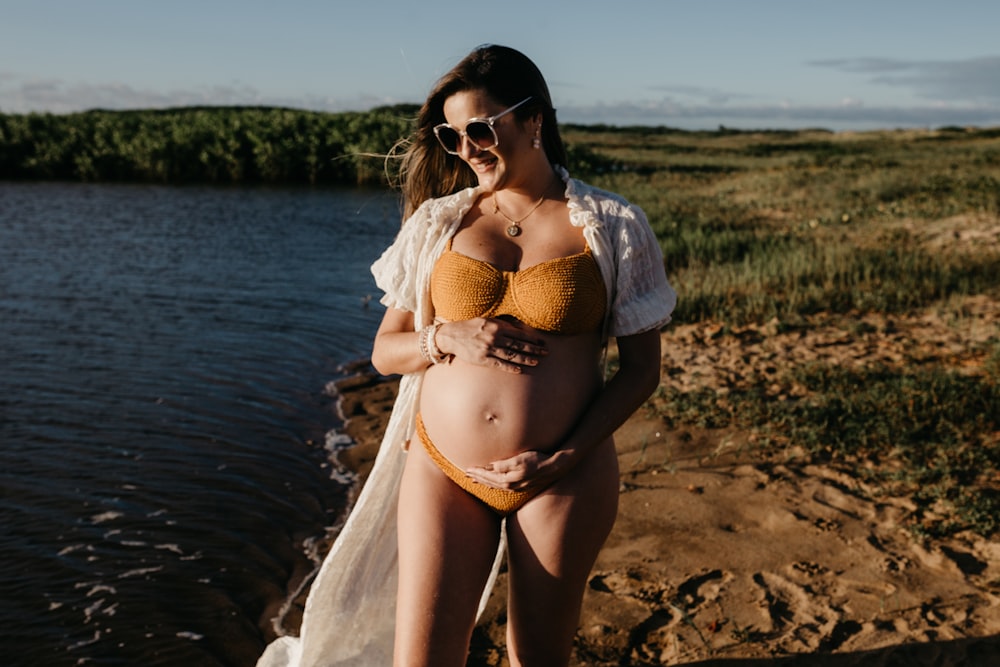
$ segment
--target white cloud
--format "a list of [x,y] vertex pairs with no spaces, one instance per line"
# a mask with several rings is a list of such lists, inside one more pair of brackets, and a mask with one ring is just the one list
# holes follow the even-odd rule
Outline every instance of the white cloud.
[[[800,105],[788,100],[752,104],[753,96],[700,86],[665,86],[658,89],[677,96],[657,100],[586,105],[560,105],[559,118],[562,122],[621,125],[662,125],[688,129],[713,129],[720,125],[736,128],[783,128],[822,127],[835,130],[907,127],[938,127],[947,125],[1000,126],[1000,98],[972,100],[967,96],[950,99],[933,98],[921,106],[871,106],[851,96],[825,105]],[[0,72],[0,111],[10,113],[37,111],[64,113],[96,108],[115,109],[137,109],[203,105],[276,106],[324,111],[364,110],[377,106],[412,101],[371,95],[359,95],[349,99],[307,94],[299,97],[269,95],[241,81],[223,85],[160,92],[120,83],[80,84],[54,79],[25,79],[9,72]],[[824,66],[897,76],[929,71],[901,61],[859,59],[825,62]],[[970,67],[965,85],[980,84],[991,75],[983,67]]]
[[910,61],[887,58],[856,58],[814,61],[807,64],[867,76],[871,83],[885,87],[908,88],[921,103],[871,105],[858,97],[848,96],[826,104],[797,104],[794,100],[758,101],[760,97],[708,87],[687,85],[666,85],[655,88],[671,96],[658,102],[626,103],[561,108],[559,117],[563,122],[652,125],[707,129],[722,125],[738,128],[784,128],[823,127],[836,130],[907,127],[976,126],[1000,126],[1000,55],[955,61]]
[[23,79],[8,72],[0,73],[0,111],[8,113],[23,113],[37,111],[65,113],[94,109],[141,109],[207,105],[218,106],[275,106],[327,111],[361,110],[380,105],[397,103],[399,100],[374,96],[358,96],[353,99],[306,95],[300,97],[268,95],[247,84],[236,82],[229,84],[161,92],[121,83],[104,83],[92,84],[70,83],[56,79]]
[[751,99],[753,96],[741,93],[710,87],[694,85],[670,84],[665,85],[651,86],[651,90],[659,91],[684,97],[700,99],[712,104],[725,104],[734,99]]
[[911,89],[917,96],[928,99],[977,104],[995,104],[1000,102],[1000,56],[986,56],[962,60],[942,60],[912,61],[884,58],[856,58],[812,61],[811,65],[835,69],[844,72],[868,75],[871,83]]

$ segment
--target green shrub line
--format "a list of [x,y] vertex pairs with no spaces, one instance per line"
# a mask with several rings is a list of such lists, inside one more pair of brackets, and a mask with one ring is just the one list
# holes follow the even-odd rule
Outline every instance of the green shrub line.
[[123,111],[96,110],[70,114],[0,114],[0,179],[37,179],[83,181],[234,184],[376,184],[385,180],[381,161],[364,156],[371,153],[385,154],[408,132],[417,108],[404,105],[363,112],[325,113],[266,107],[197,107],[157,110]]

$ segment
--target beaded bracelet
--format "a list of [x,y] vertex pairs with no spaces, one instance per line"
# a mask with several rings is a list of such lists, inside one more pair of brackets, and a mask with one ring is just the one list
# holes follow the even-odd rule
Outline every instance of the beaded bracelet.
[[436,335],[442,324],[440,323],[436,323],[428,327],[430,331],[427,336],[427,342],[430,355],[433,363],[440,363],[446,359],[447,355],[442,354],[436,343]]
[[437,331],[441,326],[441,323],[434,323],[421,329],[419,333],[418,341],[420,356],[429,363],[438,364],[444,361],[448,355],[444,355],[437,346],[435,338]]
[[425,327],[419,331],[418,338],[418,345],[421,358],[428,363],[433,363],[433,359],[430,354],[429,348],[427,342],[427,335],[431,327]]

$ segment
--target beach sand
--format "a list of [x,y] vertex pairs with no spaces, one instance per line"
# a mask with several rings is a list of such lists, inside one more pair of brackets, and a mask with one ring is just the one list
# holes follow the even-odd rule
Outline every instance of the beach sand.
[[[621,505],[617,523],[592,572],[586,593],[572,664],[580,666],[659,665],[816,665],[821,666],[1000,665],[1000,542],[965,533],[930,542],[919,542],[902,523],[912,506],[906,497],[888,497],[867,486],[846,466],[813,464],[790,449],[776,458],[753,448],[753,434],[729,429],[667,429],[652,411],[642,409],[616,434],[621,471]],[[937,363],[974,373],[983,360],[974,345],[999,335],[1000,305],[984,298],[965,303],[967,316],[956,322],[934,313],[908,318],[867,317],[856,334],[828,324],[785,333],[775,323],[731,332],[714,324],[672,325],[663,334],[663,382],[682,390],[707,386],[721,392],[795,364],[817,361],[840,364]],[[356,445],[342,454],[343,462],[363,476],[374,456],[395,395],[396,383],[363,370],[341,384],[341,407]],[[474,636],[470,665],[508,665],[504,656],[505,574],[501,574],[494,594]]]

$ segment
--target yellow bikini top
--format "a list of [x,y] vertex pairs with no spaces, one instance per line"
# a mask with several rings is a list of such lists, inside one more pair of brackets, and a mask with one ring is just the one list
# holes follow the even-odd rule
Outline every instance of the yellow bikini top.
[[588,246],[583,252],[551,260],[517,271],[503,271],[484,261],[475,259],[452,250],[450,240],[448,248],[436,263],[431,276],[431,299],[437,316],[452,321],[483,317],[510,316],[536,329],[558,334],[575,334],[599,330],[605,314],[607,296],[600,270]]

